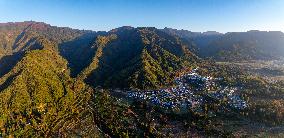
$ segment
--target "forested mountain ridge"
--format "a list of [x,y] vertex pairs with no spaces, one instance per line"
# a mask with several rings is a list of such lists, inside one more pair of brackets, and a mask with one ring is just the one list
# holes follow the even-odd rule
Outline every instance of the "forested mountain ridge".
[[[24,56],[15,66],[11,71],[1,78],[0,101],[1,101],[0,118],[0,126],[2,133],[17,136],[57,136],[69,133],[68,131],[72,130],[82,131],[79,133],[84,133],[84,130],[77,128],[82,122],[77,122],[80,117],[83,120],[87,118],[91,118],[91,114],[86,105],[91,97],[93,90],[82,82],[70,78],[67,66],[67,62],[65,60],[52,50],[48,49],[44,49],[42,50],[35,50],[27,52]],[[93,125],[88,127],[94,127]]]
[[[0,94],[1,102],[0,119],[1,135],[8,136],[49,136],[76,135],[82,135],[89,132],[99,134],[98,130],[93,124],[91,113],[86,104],[89,102],[94,90],[81,81],[71,78],[67,61],[59,55],[60,48],[60,44],[80,36],[95,32],[74,30],[69,28],[63,28],[53,27],[44,23],[30,22],[25,22],[21,23],[16,23],[0,24],[1,36],[6,36],[1,38],[2,57],[0,57]],[[90,127],[89,131],[82,130],[80,125]],[[78,123],[78,118],[81,122]]]
[[199,59],[192,53],[176,38],[162,32],[155,28],[142,28],[122,27],[111,31],[105,36],[98,36],[93,45],[96,52],[91,64],[81,73],[85,75],[87,81],[92,84],[110,87],[135,88],[141,88],[141,89],[162,87],[163,86],[169,84],[173,81],[170,76],[177,70],[191,66],[195,66]]
[[92,31],[85,31],[73,29],[65,27],[59,27],[51,26],[51,25],[40,22],[35,22],[31,21],[29,22],[8,23],[4,23],[0,25],[1,39],[1,50],[2,56],[5,52],[5,54],[11,54],[11,53],[23,51],[24,46],[30,44],[28,43],[32,43],[33,39],[40,36],[54,42],[59,43],[73,39],[77,37],[86,33],[92,33]]
[[284,49],[283,42],[284,44],[284,33],[277,31],[259,31],[255,30],[246,32],[230,32],[223,34],[216,32],[203,32],[205,33],[192,32],[184,30],[179,30],[168,28],[166,28],[161,31],[186,39],[188,43],[193,43],[196,47],[196,54],[201,57],[206,58],[210,57],[216,60],[227,61],[263,60],[280,59],[278,58],[283,57]]
[[[48,24],[36,22],[25,22],[21,23],[13,23],[1,24],[1,35],[3,36],[1,40],[1,52],[2,56],[0,60],[1,65],[0,70],[0,76],[5,75],[23,56],[25,52],[37,49],[43,49],[42,40],[53,43],[53,50],[65,58],[68,62],[72,77],[79,75],[79,78],[88,80],[93,86],[102,85],[107,85],[111,84],[115,87],[131,87],[135,88],[160,87],[166,84],[170,84],[172,80],[170,78],[171,72],[179,69],[186,68],[185,64],[189,65],[189,62],[196,63],[198,58],[191,52],[187,48],[191,46],[186,46],[177,38],[167,34],[155,28],[143,28],[123,27],[112,30],[108,32],[102,32],[84,31],[67,28],[50,26]],[[143,69],[139,71],[135,69]],[[136,82],[138,79],[140,82]],[[102,75],[107,75],[107,77]]]
[[[64,55],[64,46],[60,46],[70,41],[75,39],[75,38],[79,39],[84,39],[84,41],[80,41],[73,44],[77,45],[81,45],[81,43],[85,43],[92,40],[94,36],[95,32],[91,31],[83,31],[69,28],[65,27],[57,27],[49,25],[44,23],[38,22],[19,22],[15,23],[4,23],[0,25],[0,64],[3,66],[0,66],[0,76],[2,76],[18,62],[22,57],[24,52],[35,49],[39,49],[43,46],[38,42],[44,39],[54,44],[54,50],[62,52],[61,55]],[[68,55],[72,55],[71,52],[68,52]],[[76,47],[79,49],[81,48]],[[72,47],[72,45],[69,46]]]

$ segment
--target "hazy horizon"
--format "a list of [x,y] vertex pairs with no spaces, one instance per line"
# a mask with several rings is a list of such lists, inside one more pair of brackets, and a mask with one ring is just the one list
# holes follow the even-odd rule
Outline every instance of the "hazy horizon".
[[194,32],[198,32],[215,31],[223,33],[230,32],[245,32],[250,30],[271,31],[280,31],[284,32],[284,9],[282,8],[284,5],[284,1],[278,0],[271,1],[267,0],[231,0],[233,1],[219,0],[188,1],[182,0],[178,1],[170,0],[162,0],[153,1],[149,0],[141,1],[117,0],[102,1],[102,0],[81,1],[67,0],[44,0],[40,1],[32,0],[15,0],[11,1],[5,0],[0,0],[0,22],[15,22],[30,21],[30,20],[47,23],[54,26],[67,27],[78,29],[101,31],[106,31],[123,26],[166,28],[164,27],[188,30]]
[[58,26],[45,22],[40,21],[36,21],[30,20],[32,21],[23,21],[7,22],[0,22],[0,24],[15,23],[31,22],[44,23],[52,26],[59,27],[65,27],[73,29],[83,30],[92,31],[103,31],[107,32],[112,30],[115,29],[123,27],[132,27],[136,28],[143,27],[153,27],[159,29],[164,29],[166,28],[178,30],[182,30],[189,31],[195,33],[201,33],[214,32],[223,34],[230,33],[247,32],[253,31],[266,32],[280,32],[284,33],[284,31],[278,30],[250,30],[240,31],[236,32],[238,31],[221,32],[213,30],[201,31],[200,32],[196,31],[195,31],[184,29],[171,28],[171,27],[158,28],[154,26],[134,26],[124,25],[114,28],[113,28],[109,30],[97,30],[85,29],[75,28],[68,26]]

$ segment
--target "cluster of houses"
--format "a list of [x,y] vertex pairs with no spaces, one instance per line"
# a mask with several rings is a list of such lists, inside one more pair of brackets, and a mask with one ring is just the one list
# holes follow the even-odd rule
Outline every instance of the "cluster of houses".
[[163,107],[161,108],[170,109],[175,109],[184,108],[182,109],[191,108],[195,108],[199,107],[203,103],[203,99],[201,96],[197,95],[196,95],[190,90],[185,87],[178,87],[174,88],[170,88],[157,90],[149,91],[129,91],[128,93],[128,97],[137,99],[144,100],[148,101],[154,105],[157,105]]
[[228,103],[228,105],[236,109],[242,110],[243,109],[247,108],[248,106],[246,101],[238,94],[235,93],[239,90],[235,87],[226,87],[222,89],[215,92],[209,93],[208,92],[208,96],[209,96],[220,101],[224,101]]
[[[238,109],[245,109],[247,106],[246,102],[237,94],[236,95],[237,88],[224,87],[219,85],[218,82],[221,78],[215,78],[208,76],[202,76],[197,73],[197,69],[196,69],[175,79],[177,86],[175,87],[163,89],[146,91],[128,91],[126,96],[132,99],[148,101],[150,103],[154,105],[159,106],[165,109],[170,109],[187,110],[189,109],[197,111],[198,110],[202,110],[204,106],[208,101],[206,99],[208,97],[215,100],[222,101],[225,99],[229,106]],[[215,89],[218,88],[218,90]]]
[[210,76],[202,76],[197,73],[197,69],[198,68],[194,69],[190,72],[179,77],[175,79],[176,84],[180,87],[182,86],[186,86],[189,87],[195,91],[210,91],[215,90],[218,86],[217,82],[223,79],[221,78],[214,78]]

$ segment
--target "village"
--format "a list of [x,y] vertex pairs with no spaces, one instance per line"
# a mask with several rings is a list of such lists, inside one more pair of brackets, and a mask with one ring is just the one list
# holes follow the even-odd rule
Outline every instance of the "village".
[[213,101],[225,102],[230,107],[239,110],[243,110],[248,106],[245,100],[244,101],[238,93],[237,95],[238,88],[234,87],[223,86],[218,83],[223,78],[214,78],[210,76],[202,76],[197,73],[198,69],[194,69],[189,72],[175,79],[176,87],[167,88],[158,90],[140,91],[127,91],[127,97],[133,99],[146,101],[153,105],[158,106],[164,109],[170,110],[189,111],[187,110],[198,111],[202,111],[205,104],[211,104],[208,102]]

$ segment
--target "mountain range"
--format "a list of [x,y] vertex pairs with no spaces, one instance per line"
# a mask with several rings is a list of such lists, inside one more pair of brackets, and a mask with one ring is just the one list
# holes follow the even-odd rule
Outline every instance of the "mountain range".
[[284,39],[284,33],[279,31],[263,31],[253,30],[246,32],[229,32],[224,34],[213,31],[206,32],[202,33],[196,32],[192,32],[185,30],[180,30],[168,28],[161,29],[169,34],[177,36],[187,41],[187,43],[195,45],[196,49],[196,55],[203,58],[212,58],[218,61],[230,61],[261,60],[267,60],[278,59],[283,58],[284,49],[283,45]]
[[[84,125],[91,128],[86,135],[96,132],[100,134],[100,128],[89,123],[93,118],[93,108],[89,108],[95,92],[98,88],[109,89],[131,89],[148,90],[161,88],[174,85],[174,77],[184,71],[203,66],[204,72],[214,70],[211,74],[218,73],[215,63],[209,63],[208,58],[218,61],[261,60],[277,59],[284,55],[284,34],[280,32],[270,32],[254,31],[222,34],[214,31],[202,33],[193,32],[168,28],[160,29],[152,27],[135,27],[126,26],[107,31],[98,31],[80,30],[63,27],[52,26],[45,23],[28,21],[30,22],[0,23],[0,134],[19,136],[25,135],[52,136],[60,136],[64,133],[81,133],[86,131],[80,126]],[[106,130],[110,133],[115,130]],[[224,74],[232,74],[228,71]]]
[[[216,60],[228,61],[235,60],[277,59],[282,57],[284,52],[283,44],[284,40],[284,34],[280,32],[251,31],[245,32],[236,32],[223,34],[214,31],[201,33],[184,30],[178,30],[169,28],[159,29],[148,27],[135,28],[126,26],[115,29],[108,32],[101,32],[78,30],[65,27],[57,27],[38,22],[20,22],[16,23],[4,23],[0,24],[0,62],[2,66],[0,68],[0,77],[7,73],[24,55],[26,51],[44,48],[42,41],[48,41],[55,44],[53,50],[68,61],[68,67],[70,68],[72,77],[79,76],[91,82],[98,79],[95,85],[107,85],[107,83],[115,83],[115,85],[120,85],[129,84],[138,87],[131,78],[138,78],[146,75],[156,82],[141,82],[139,87],[142,88],[143,83],[149,83],[152,87],[161,85],[161,76],[168,76],[171,74],[164,74],[170,70],[181,69],[180,65],[185,64],[192,64],[199,61],[198,57],[203,58],[212,58]],[[140,74],[144,71],[139,71],[129,68],[136,66],[145,66],[145,64],[155,66],[156,70],[149,68],[145,69],[144,74]],[[114,82],[117,79],[111,79],[119,76],[123,78],[124,82],[118,81],[125,84],[118,84]],[[144,62],[140,57],[147,58],[148,63]],[[106,79],[101,74],[104,74],[110,77]],[[170,80],[164,80],[163,83],[169,83]],[[149,74],[159,74],[160,78],[156,75],[152,76]],[[165,64],[166,59],[170,60]],[[183,63],[188,61],[193,63]],[[103,82],[99,79],[103,77]]]

